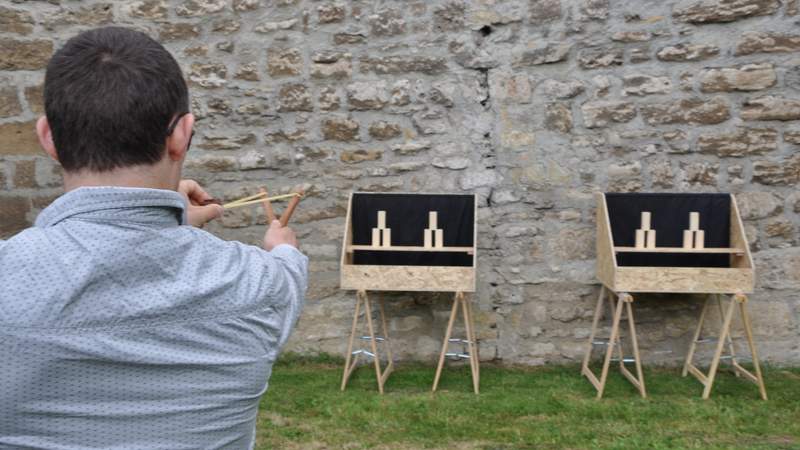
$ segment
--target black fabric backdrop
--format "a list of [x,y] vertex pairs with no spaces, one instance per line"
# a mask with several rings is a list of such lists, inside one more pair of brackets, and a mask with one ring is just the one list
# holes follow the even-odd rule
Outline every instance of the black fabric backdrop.
[[[612,234],[615,246],[635,246],[635,230],[641,226],[641,211],[651,211],[651,229],[656,230],[656,247],[683,247],[683,230],[689,229],[689,212],[700,212],[700,229],[705,231],[705,247],[730,247],[730,194],[630,193],[607,193],[606,197]],[[730,267],[728,254],[672,254],[640,253],[617,253],[617,262],[619,266],[692,267]]]
[[[438,194],[396,194],[374,193],[354,193],[352,200],[352,228],[354,245],[371,245],[372,229],[377,226],[377,212],[381,210],[386,211],[386,226],[391,229],[391,237],[392,245],[403,246],[423,246],[423,231],[428,227],[429,211],[438,211],[438,228],[444,230],[444,246],[472,246],[474,235],[474,195]],[[459,266],[473,266],[473,256],[465,253],[393,252],[370,251],[354,251],[354,264],[371,265]]]

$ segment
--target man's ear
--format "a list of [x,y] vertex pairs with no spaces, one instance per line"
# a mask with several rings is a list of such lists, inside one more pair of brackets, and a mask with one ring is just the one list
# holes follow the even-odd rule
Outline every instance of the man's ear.
[[59,162],[58,155],[53,141],[51,128],[47,119],[46,116],[41,116],[36,123],[36,132],[41,146],[52,159]]
[[195,118],[193,114],[189,113],[181,117],[171,135],[167,137],[167,154],[171,161],[182,161],[185,157],[191,137]]

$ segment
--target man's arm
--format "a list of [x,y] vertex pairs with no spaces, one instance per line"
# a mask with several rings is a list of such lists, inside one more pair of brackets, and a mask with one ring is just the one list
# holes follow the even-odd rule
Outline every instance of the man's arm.
[[[263,249],[239,243],[228,243],[241,248],[234,258],[239,261],[231,262],[235,273],[234,277],[239,289],[239,301],[246,303],[256,302],[260,305],[259,309],[268,309],[274,311],[269,326],[276,332],[277,344],[276,353],[286,342],[303,308],[308,281],[308,258],[297,249],[298,243],[294,232],[291,228],[282,226],[279,220],[274,220],[270,224],[263,241]],[[222,207],[218,205],[198,206],[202,201],[212,198],[193,180],[182,180],[177,190],[187,198],[189,224],[198,227],[222,214]]]
[[263,246],[279,264],[281,270],[276,273],[275,285],[278,298],[286,299],[286,310],[285,319],[282,323],[279,341],[279,347],[283,346],[291,333],[303,307],[308,281],[308,258],[297,249],[297,240],[294,232],[291,228],[282,226],[278,220],[273,220],[265,234]]
[[275,278],[276,297],[284,304],[284,317],[280,327],[278,345],[279,349],[286,343],[303,309],[308,282],[308,258],[293,247],[286,243],[274,248],[270,253],[278,262],[281,269]]

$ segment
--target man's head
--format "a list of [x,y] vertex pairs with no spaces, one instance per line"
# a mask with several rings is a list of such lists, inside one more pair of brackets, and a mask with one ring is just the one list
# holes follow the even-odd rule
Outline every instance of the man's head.
[[180,170],[191,135],[194,118],[189,112],[188,90],[177,62],[163,46],[143,33],[119,27],[109,27],[86,31],[71,39],[53,56],[47,67],[44,92],[46,117],[39,120],[37,130],[42,145],[49,154],[60,162],[67,176],[99,176],[130,172],[161,179],[165,187],[177,186]]

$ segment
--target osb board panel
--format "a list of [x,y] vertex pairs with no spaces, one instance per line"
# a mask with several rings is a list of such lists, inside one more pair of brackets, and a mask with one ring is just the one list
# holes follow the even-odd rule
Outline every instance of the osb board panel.
[[614,271],[616,267],[613,239],[611,235],[608,213],[604,194],[599,193],[595,195],[597,200],[596,215],[597,230],[596,243],[597,256],[596,265],[596,275],[599,280],[607,286],[613,286]]
[[353,254],[346,251],[346,250],[352,243],[352,234],[351,230],[352,224],[351,214],[353,193],[349,193],[348,203],[343,242],[341,253],[340,266],[344,266],[346,264],[352,264]]
[[683,293],[752,293],[754,285],[754,278],[752,269],[720,268],[649,267],[618,267],[616,271],[615,283],[612,289],[617,292],[660,292]]
[[754,267],[752,259],[741,219],[735,197],[731,195],[731,222],[730,245],[733,248],[741,248],[745,250],[745,255],[731,255],[731,267],[751,269]]
[[341,288],[347,290],[398,291],[416,291],[475,292],[475,270],[471,267],[415,266],[388,266],[366,265],[342,265],[341,270]]

